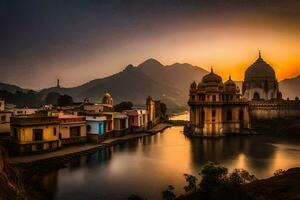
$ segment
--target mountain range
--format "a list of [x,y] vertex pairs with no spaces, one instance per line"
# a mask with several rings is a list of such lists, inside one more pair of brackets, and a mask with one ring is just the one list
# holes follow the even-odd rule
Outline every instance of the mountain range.
[[[137,66],[129,65],[120,72],[105,78],[97,79],[88,82],[80,86],[67,88],[61,87],[53,87],[36,91],[30,91],[40,98],[44,99],[49,92],[57,92],[61,94],[67,94],[73,97],[74,101],[81,101],[85,98],[88,97],[97,102],[101,101],[103,95],[108,92],[113,96],[114,102],[115,104],[123,101],[131,101],[136,105],[143,105],[147,96],[151,96],[156,99],[158,99],[167,104],[169,108],[186,108],[190,83],[193,81],[200,82],[203,76],[209,72],[202,68],[185,63],[184,64],[176,63],[171,65],[165,66],[155,59],[149,59]],[[280,82],[279,85],[284,97],[288,97],[293,98],[300,95],[299,84],[300,86],[300,76],[290,79],[286,79]],[[28,92],[29,90],[12,85],[0,83],[0,90],[5,90],[13,93],[19,91]],[[240,80],[236,84],[241,85]]]

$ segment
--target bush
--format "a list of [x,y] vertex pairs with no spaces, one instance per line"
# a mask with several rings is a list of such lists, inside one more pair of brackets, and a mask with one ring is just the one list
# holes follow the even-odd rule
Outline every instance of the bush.
[[176,197],[175,193],[173,191],[175,188],[171,185],[169,185],[166,190],[162,192],[163,199],[168,200],[174,200]]
[[195,176],[187,174],[184,174],[185,179],[188,185],[184,186],[184,188],[185,192],[189,193],[191,192],[195,192],[197,189],[197,178]]
[[274,172],[274,176],[278,176],[283,175],[287,172],[286,171],[282,169],[279,169]]

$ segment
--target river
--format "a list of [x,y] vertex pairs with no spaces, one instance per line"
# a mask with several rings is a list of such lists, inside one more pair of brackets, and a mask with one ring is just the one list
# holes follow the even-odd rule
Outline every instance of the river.
[[[239,168],[243,168],[254,174],[259,178],[265,178],[273,175],[273,172],[278,169],[285,169],[300,166],[300,140],[292,140],[274,137],[260,135],[250,136],[233,136],[220,139],[205,139],[195,138],[191,139],[184,136],[183,132],[183,127],[171,127],[162,132],[155,135],[129,141],[114,146],[108,149],[98,151],[92,155],[79,158],[69,163],[67,167],[52,171],[40,177],[42,183],[43,193],[48,195],[50,199],[55,199],[59,200],[64,199],[80,200],[85,199],[126,199],[131,194],[136,194],[144,197],[150,200],[161,199],[161,191],[165,189],[167,185],[172,184],[176,189],[176,193],[182,193],[184,184],[183,172],[197,175],[201,168],[206,162],[211,161],[224,165],[230,169]],[[187,119],[186,115],[178,119]]]

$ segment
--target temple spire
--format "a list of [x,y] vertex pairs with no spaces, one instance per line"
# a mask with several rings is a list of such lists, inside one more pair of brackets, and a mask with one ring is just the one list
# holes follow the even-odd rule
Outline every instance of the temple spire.
[[231,72],[229,75],[229,80],[231,80]]
[[61,80],[57,79],[57,86],[55,87],[60,88],[60,81]]
[[259,50],[259,57],[261,60],[261,50]]
[[213,67],[211,65],[211,73],[213,73]]

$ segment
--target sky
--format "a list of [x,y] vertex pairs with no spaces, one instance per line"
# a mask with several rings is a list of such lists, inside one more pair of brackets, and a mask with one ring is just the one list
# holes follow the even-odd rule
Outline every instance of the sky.
[[47,0],[0,0],[0,82],[15,84],[27,88],[38,89],[54,86],[59,77],[62,87],[70,87],[77,86],[94,79],[109,76],[122,70],[129,64],[137,65],[149,58],[155,58],[166,66],[177,62],[182,63],[189,63],[209,70],[211,65],[225,80],[231,73],[233,80],[242,80],[247,67],[255,61],[258,55],[258,50],[262,51],[263,58],[274,67],[279,80],[295,77],[300,74],[300,1],[296,0],[153,0]]

